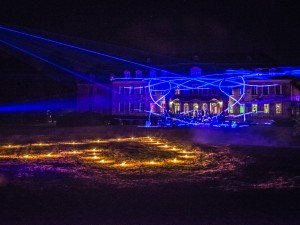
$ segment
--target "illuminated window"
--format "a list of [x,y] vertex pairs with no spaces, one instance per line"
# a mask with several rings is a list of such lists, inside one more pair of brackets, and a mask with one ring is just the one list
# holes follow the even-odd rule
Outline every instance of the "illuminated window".
[[203,103],[202,108],[202,109],[206,115],[207,110],[208,112],[208,107],[207,103]]
[[160,112],[163,113],[165,112],[166,104],[167,103],[163,102],[161,104]]
[[257,95],[257,87],[256,86],[252,86],[251,91],[252,95]]
[[282,112],[282,104],[281,103],[277,103],[275,106],[276,108],[276,114],[281,114]]
[[176,102],[175,104],[174,102],[174,107],[175,113],[180,113],[180,103]]
[[216,114],[217,114],[217,103],[210,103],[210,109],[211,113]]
[[282,94],[282,90],[281,85],[277,85],[279,86],[275,86],[275,94],[277,95],[281,95]]
[[134,103],[129,103],[129,110],[130,112],[134,112]]
[[233,108],[229,102],[228,113],[232,114],[233,112]]
[[252,112],[255,112],[256,114],[258,107],[258,105],[256,104],[252,104]]
[[189,112],[189,104],[188,103],[184,103],[184,112],[185,114]]
[[150,110],[151,112],[155,112],[155,103],[150,103]]
[[193,103],[193,110],[195,111],[199,109],[199,107],[198,103]]
[[180,95],[180,89],[176,89],[175,92],[176,95]]
[[264,113],[269,113],[269,104],[264,104]]
[[269,93],[269,87],[268,86],[264,86],[263,89],[263,95],[268,95]]
[[240,114],[245,113],[245,106],[246,105],[242,104],[240,106],[240,113],[242,113]]

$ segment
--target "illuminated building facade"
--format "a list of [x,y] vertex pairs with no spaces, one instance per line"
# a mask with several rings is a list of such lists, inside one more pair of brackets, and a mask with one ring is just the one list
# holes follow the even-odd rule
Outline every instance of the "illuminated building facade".
[[202,75],[202,70],[198,67],[191,67],[189,76],[185,77],[177,76],[169,76],[161,71],[159,77],[157,71],[151,70],[147,73],[137,69],[133,74],[128,70],[124,70],[124,76],[116,78],[111,76],[111,83],[106,86],[111,92],[102,90],[104,88],[91,83],[79,84],[78,93],[78,104],[80,111],[93,111],[108,114],[119,117],[146,117],[149,115],[164,115],[169,114],[174,116],[205,117],[211,117],[221,115],[219,114],[227,115],[238,120],[273,119],[278,119],[289,118],[300,113],[300,92],[294,82],[295,80],[288,76],[280,77],[276,75],[270,77],[255,73],[246,75],[237,74],[229,76],[224,73],[211,76]]
[[112,115],[147,115],[151,113],[158,115],[167,113],[176,114],[187,114],[191,115],[199,114],[203,115],[218,114],[222,112],[224,96],[217,88],[205,87],[201,88],[198,81],[192,79],[201,76],[201,69],[198,67],[192,67],[190,73],[190,77],[191,81],[188,85],[191,89],[181,86],[171,89],[168,88],[169,84],[158,77],[156,77],[156,72],[152,70],[149,75],[143,79],[141,70],[136,70],[134,78],[127,69],[124,73],[124,78],[112,80]]
[[[233,88],[231,98],[229,98],[229,107],[228,111],[229,115],[236,115],[247,114],[247,118],[267,118],[271,119],[282,118],[288,118],[297,114],[300,114],[300,92],[298,88],[294,85],[291,79],[270,79],[266,80],[256,79],[246,79],[247,86],[245,88],[245,93],[242,97],[242,91],[241,87]],[[234,104],[234,99],[238,99],[241,98],[240,104],[237,104],[232,107],[230,106]]]

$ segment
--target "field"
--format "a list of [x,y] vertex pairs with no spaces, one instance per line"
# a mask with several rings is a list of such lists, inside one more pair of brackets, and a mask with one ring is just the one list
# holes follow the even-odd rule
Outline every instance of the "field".
[[299,224],[300,218],[300,188],[300,146],[297,138],[292,136],[292,128],[248,128],[236,130],[201,128],[150,129],[127,126],[119,126],[71,128],[42,127],[11,127],[1,128],[0,151],[0,224],[212,224]]

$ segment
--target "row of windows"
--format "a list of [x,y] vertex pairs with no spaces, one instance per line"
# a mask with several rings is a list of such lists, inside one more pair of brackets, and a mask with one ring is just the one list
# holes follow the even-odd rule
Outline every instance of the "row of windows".
[[[272,87],[274,91],[275,88],[275,95],[281,95],[282,93],[282,86],[280,85],[276,85],[278,86],[263,86],[262,89],[262,94],[264,95],[268,95],[270,94],[270,90]],[[258,87],[256,86],[252,86],[251,89],[251,94],[254,95],[258,95]],[[241,87],[239,95],[240,94],[241,95],[243,90]]]
[[[145,103],[119,103],[119,112],[144,112],[146,111],[145,107]],[[154,103],[150,103],[149,107],[151,112],[157,112],[156,108],[157,109],[158,108],[160,113],[164,113],[165,111],[166,106],[165,103],[161,103],[161,107],[156,107],[158,106]]]
[[[252,112],[256,113],[260,111],[266,114],[270,113],[270,104],[265,104],[259,105],[255,103],[251,105],[251,109],[248,109],[248,112]],[[282,112],[282,104],[280,103],[276,103],[275,106],[275,113],[277,114],[281,114]],[[245,104],[241,104],[239,109],[239,113],[244,114],[242,113],[246,113],[245,108]],[[234,113],[233,108],[234,107],[229,107],[229,113]],[[259,107],[263,107],[263,109],[261,110],[259,110]]]
[[[217,114],[219,111],[220,107],[221,106],[216,103],[205,103],[201,104],[195,103],[183,103],[183,112],[186,114],[190,112],[197,112],[195,111],[205,114],[208,112],[210,113]],[[175,113],[177,113],[181,112],[181,103],[177,102],[175,102],[173,108]],[[172,108],[172,105],[170,105],[170,108]]]
[[[134,111],[139,112],[144,112],[145,110],[145,103],[119,103],[119,112],[136,112]],[[125,107],[127,104],[128,108]]]
[[[217,90],[215,89],[206,88],[198,89],[196,86],[188,92],[191,94],[194,95],[215,95],[217,92]],[[179,95],[184,93],[181,92],[183,91],[179,89],[175,89],[175,95]],[[187,92],[183,92],[186,93],[187,93]]]
[[126,94],[135,95],[135,94],[144,95],[145,93],[145,89],[144,85],[143,87],[133,87],[135,86],[128,87],[124,87],[120,86],[119,89],[119,94],[123,94],[122,95]]

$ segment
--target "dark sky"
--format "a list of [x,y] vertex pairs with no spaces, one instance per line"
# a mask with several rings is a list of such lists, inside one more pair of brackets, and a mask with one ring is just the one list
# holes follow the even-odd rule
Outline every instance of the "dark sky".
[[202,0],[195,1],[185,0],[178,1],[134,0],[122,1],[118,0],[80,1],[37,1],[33,0],[25,1],[2,0],[0,10],[0,21],[5,24],[9,24],[51,32],[63,34],[145,50],[168,54],[190,53],[225,52],[253,52],[266,53],[275,57],[290,59],[296,58],[300,51],[299,31],[300,27],[300,10],[299,5],[291,1],[270,1],[266,0],[256,1],[234,1],[228,0],[224,1]]

